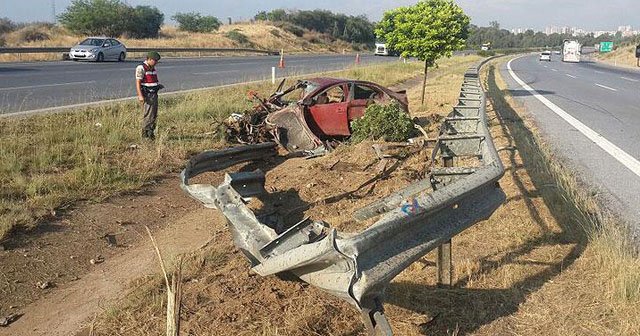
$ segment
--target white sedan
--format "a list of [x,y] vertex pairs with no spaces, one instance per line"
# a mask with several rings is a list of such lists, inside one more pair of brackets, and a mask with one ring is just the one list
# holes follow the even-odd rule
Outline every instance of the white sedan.
[[121,62],[126,59],[126,47],[119,41],[113,38],[101,37],[89,37],[70,49],[69,56],[70,59],[75,61],[80,60],[87,60],[99,62],[107,60],[116,60]]
[[541,53],[540,56],[539,60],[542,61],[551,61],[551,52],[549,51],[545,51]]

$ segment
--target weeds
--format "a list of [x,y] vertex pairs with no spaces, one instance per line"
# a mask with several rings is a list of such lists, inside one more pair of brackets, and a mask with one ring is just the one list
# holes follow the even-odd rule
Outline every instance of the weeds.
[[[69,204],[82,200],[99,201],[114,194],[136,189],[165,174],[177,171],[191,155],[203,150],[222,146],[215,134],[215,126],[232,113],[250,109],[253,103],[246,98],[245,92],[251,88],[266,97],[274,89],[267,83],[217,89],[160,99],[158,138],[155,143],[142,142],[139,136],[140,106],[134,102],[121,103],[63,113],[19,119],[0,119],[0,155],[3,159],[0,163],[0,239],[7,237],[16,226],[31,230],[39,221],[47,220]],[[344,71],[336,76],[363,79],[377,78],[382,85],[393,84],[416,74],[417,66],[412,64],[386,64]]]
[[250,41],[247,36],[241,33],[237,28],[226,33],[225,36],[229,39],[234,41],[243,46],[251,46],[253,45]]
[[405,141],[414,133],[413,121],[397,102],[386,104],[373,104],[366,108],[364,117],[353,121],[351,125],[353,130],[352,141],[356,143],[369,139],[374,140],[382,140],[394,142]]

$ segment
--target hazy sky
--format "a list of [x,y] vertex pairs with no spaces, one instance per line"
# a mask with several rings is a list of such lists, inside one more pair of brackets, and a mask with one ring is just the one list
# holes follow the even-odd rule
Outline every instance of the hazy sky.
[[[549,25],[562,25],[577,26],[592,30],[609,30],[621,25],[630,25],[640,29],[640,0],[467,0],[455,0],[471,17],[474,24],[487,26],[489,21],[496,20],[505,28],[528,28],[541,29]],[[415,3],[416,0],[320,0],[313,1],[291,0],[171,0],[127,0],[130,5],[150,5],[158,7],[164,13],[167,19],[177,12],[187,12],[194,11],[216,16],[226,21],[227,16],[235,20],[251,18],[257,11],[277,8],[300,9],[313,9],[320,8],[353,15],[364,14],[374,20],[378,20],[386,9]],[[55,1],[57,13],[61,13],[72,0],[0,0],[0,17],[7,17],[18,22],[33,21],[52,21],[52,2]]]

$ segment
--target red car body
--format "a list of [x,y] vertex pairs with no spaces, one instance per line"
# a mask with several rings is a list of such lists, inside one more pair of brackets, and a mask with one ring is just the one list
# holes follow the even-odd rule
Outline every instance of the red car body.
[[[346,139],[351,135],[351,122],[363,116],[367,107],[372,104],[383,104],[395,100],[408,113],[408,102],[406,92],[402,91],[396,92],[372,82],[322,77],[299,81],[294,88],[302,90],[297,102],[286,106],[269,114],[266,120],[273,130],[272,132],[279,143],[289,151],[312,151],[324,145],[326,141]],[[340,94],[336,97],[328,97],[335,92]],[[296,91],[290,89],[289,93]]]

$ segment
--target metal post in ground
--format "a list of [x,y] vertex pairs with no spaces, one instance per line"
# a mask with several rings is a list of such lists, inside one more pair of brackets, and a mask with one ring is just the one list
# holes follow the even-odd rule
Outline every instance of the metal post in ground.
[[[437,248],[437,258],[436,262],[437,270],[437,282],[438,286],[444,286],[448,287],[452,285],[453,281],[452,251],[452,241],[448,240]],[[443,162],[445,167],[454,167],[454,162],[453,157],[444,157]]]
[[452,285],[453,281],[452,253],[452,241],[448,240],[437,248],[437,282],[438,286],[448,287]]

